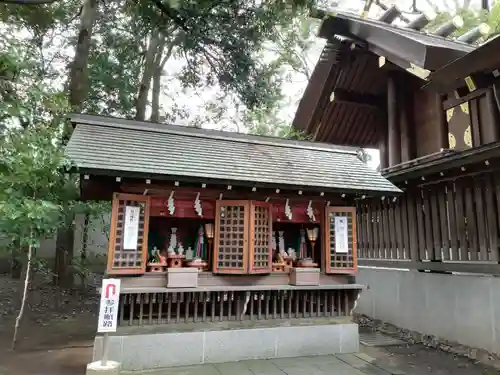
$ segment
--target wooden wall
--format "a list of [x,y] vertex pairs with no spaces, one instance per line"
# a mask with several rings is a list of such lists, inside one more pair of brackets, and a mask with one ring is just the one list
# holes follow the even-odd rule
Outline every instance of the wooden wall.
[[378,199],[360,201],[357,208],[358,226],[358,256],[360,265],[401,268],[414,268],[444,271],[500,273],[499,257],[500,233],[500,172],[490,172],[479,175],[466,177],[429,186],[413,187],[396,200]]
[[379,147],[381,154],[381,169],[389,168],[416,158],[420,158],[437,153],[444,149],[453,149],[457,151],[461,151],[493,142],[500,141],[500,131],[499,110],[492,89],[482,90],[475,93],[460,93],[458,100],[455,92],[443,95],[430,91],[421,89],[421,82],[418,86],[412,82],[405,83],[399,75],[393,78],[393,84],[388,84],[387,122],[386,135],[381,139]]

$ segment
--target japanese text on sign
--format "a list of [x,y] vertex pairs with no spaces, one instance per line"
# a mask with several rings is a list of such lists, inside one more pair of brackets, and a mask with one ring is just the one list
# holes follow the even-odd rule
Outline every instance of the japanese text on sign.
[[140,207],[134,206],[126,206],[125,209],[124,232],[124,237],[123,248],[126,250],[134,250],[137,248],[138,240],[139,223]]
[[335,253],[348,253],[348,224],[347,217],[343,216],[335,216]]
[[115,332],[117,328],[118,308],[119,304],[120,286],[120,279],[104,279],[103,282],[101,292],[100,306],[98,324],[98,333]]

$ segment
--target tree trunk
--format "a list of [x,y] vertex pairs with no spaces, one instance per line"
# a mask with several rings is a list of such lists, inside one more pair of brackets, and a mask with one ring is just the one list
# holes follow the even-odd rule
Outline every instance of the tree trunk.
[[145,57],[144,68],[140,86],[139,89],[136,106],[136,115],[135,119],[141,121],[145,120],[146,113],[146,109],[151,82],[155,69],[155,59],[160,45],[162,34],[157,31],[153,31],[152,35],[151,35],[147,51]]
[[16,344],[18,332],[22,318],[23,318],[28,292],[28,287],[30,278],[31,264],[33,250],[33,246],[29,244],[28,251],[28,258],[25,279],[23,293],[20,310],[15,322],[14,333],[12,341],[12,350],[14,350]]
[[88,89],[88,64],[91,42],[91,37],[94,24],[97,14],[97,0],[85,0],[81,10],[80,23],[77,42],[75,50],[75,54],[70,68],[69,87],[69,101],[73,110],[80,111],[87,95]]
[[159,122],[159,102],[161,91],[161,75],[166,63],[171,56],[174,48],[181,39],[181,34],[179,33],[168,45],[168,47],[164,57],[163,56],[163,51],[166,44],[162,44],[158,51],[157,55],[155,59],[155,64],[153,80],[152,97],[152,109],[150,121],[155,122]]
[[73,273],[71,267],[74,249],[74,231],[72,226],[69,225],[59,228],[57,232],[56,247],[55,269],[54,284],[66,288],[72,288],[74,283]]

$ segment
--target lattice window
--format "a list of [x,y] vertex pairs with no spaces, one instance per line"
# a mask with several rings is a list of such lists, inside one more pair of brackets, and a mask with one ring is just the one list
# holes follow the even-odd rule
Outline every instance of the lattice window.
[[325,249],[326,273],[351,273],[357,270],[356,233],[356,212],[354,207],[329,207],[326,209],[325,232]]
[[272,222],[270,205],[265,203],[257,202],[251,202],[251,212],[252,228],[251,232],[253,237],[253,242],[251,248],[251,254],[250,273],[269,273],[272,269],[272,255],[271,248]]
[[245,273],[247,269],[248,246],[249,212],[249,203],[245,201],[217,201],[216,210],[216,227],[214,253],[214,271],[217,273]]
[[[147,196],[128,194],[120,194],[116,193],[114,196],[110,232],[110,239],[108,257],[108,264],[107,271],[111,274],[140,274],[145,272],[147,257],[147,242],[149,222],[149,208],[150,202]],[[127,229],[125,227],[127,207],[132,208],[131,212],[135,212],[134,208],[138,207],[138,221],[137,240],[135,248],[127,248],[124,245],[124,240],[126,230],[134,230],[135,226]]]

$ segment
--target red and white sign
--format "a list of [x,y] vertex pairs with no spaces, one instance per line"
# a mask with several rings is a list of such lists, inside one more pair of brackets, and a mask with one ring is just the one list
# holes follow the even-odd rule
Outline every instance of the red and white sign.
[[117,326],[118,312],[120,289],[120,279],[103,279],[101,294],[99,315],[98,322],[98,333],[116,332]]

